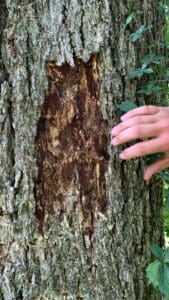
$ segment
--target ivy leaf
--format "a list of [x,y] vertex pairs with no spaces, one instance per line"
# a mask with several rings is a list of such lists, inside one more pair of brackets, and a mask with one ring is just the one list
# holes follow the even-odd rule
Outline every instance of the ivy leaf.
[[135,78],[142,79],[140,78],[144,75],[144,71],[141,69],[135,69],[134,71],[129,74],[129,78],[131,79]]
[[163,249],[162,249],[156,244],[152,244],[150,248],[152,253],[159,259],[162,259],[163,257]]
[[146,75],[154,73],[153,69],[151,68],[146,68],[146,67],[145,63],[142,67],[142,68],[135,69],[134,71],[129,74],[129,78],[131,79],[136,78],[141,79],[141,78],[145,73]]
[[142,33],[152,28],[152,25],[147,25],[149,26],[143,25],[141,26],[140,27],[137,31],[140,33]]
[[154,84],[154,82],[150,82],[149,84],[145,85],[139,90],[138,89],[137,93],[141,93],[146,95],[150,95],[152,93],[156,93],[156,94],[160,93],[162,88],[159,86]]
[[133,18],[133,14],[130,15],[126,18],[125,27],[130,24]]
[[153,69],[151,68],[147,68],[142,71],[146,74],[149,74],[154,73]]
[[127,112],[135,108],[137,108],[137,105],[130,101],[131,100],[127,100],[118,105],[115,106],[121,110],[121,111],[126,112]]
[[144,63],[141,68],[142,70],[146,68],[147,67],[147,63]]
[[149,26],[143,25],[141,25],[136,32],[132,33],[129,37],[129,40],[134,42],[141,38],[142,34],[146,31],[152,28],[152,25],[147,25]]
[[149,63],[160,64],[165,58],[162,56],[157,56],[154,54],[149,54],[147,55],[143,58],[141,62],[144,64],[144,63],[151,64]]
[[141,38],[141,34],[137,32],[130,34],[129,39],[129,40],[134,42],[140,39]]
[[155,262],[150,263],[146,269],[147,275],[148,278],[150,283],[152,283],[155,288],[157,288],[159,284],[158,278],[159,276],[159,272],[161,264],[158,260],[153,261]]

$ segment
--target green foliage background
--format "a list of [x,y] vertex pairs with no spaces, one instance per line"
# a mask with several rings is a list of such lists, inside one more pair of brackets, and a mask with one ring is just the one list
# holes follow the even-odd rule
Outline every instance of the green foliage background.
[[[139,88],[136,93],[146,99],[147,96],[155,95],[158,97],[160,106],[169,106],[169,67],[168,69],[169,56],[169,0],[168,0],[158,2],[158,10],[164,20],[164,26],[160,37],[156,44],[151,46],[147,51],[146,55],[141,59],[140,66],[132,71],[129,75],[129,80],[137,80]],[[162,250],[156,243],[151,246],[151,250],[156,259],[147,266],[147,276],[150,283],[163,294],[165,300],[169,300],[169,168],[157,174],[163,181],[163,210],[164,224],[165,246]],[[151,30],[152,25],[142,24],[138,29],[129,36],[129,40],[134,43],[137,43],[143,37],[147,30]],[[126,112],[136,107],[136,105],[129,98],[116,107],[124,112]],[[150,164],[161,156],[161,153],[149,155],[146,159],[147,164]],[[127,27],[134,19],[135,15],[132,12],[126,19],[125,27]],[[165,54],[162,56],[158,56],[161,51]],[[143,80],[146,84],[142,84]],[[140,103],[141,105],[145,103]]]

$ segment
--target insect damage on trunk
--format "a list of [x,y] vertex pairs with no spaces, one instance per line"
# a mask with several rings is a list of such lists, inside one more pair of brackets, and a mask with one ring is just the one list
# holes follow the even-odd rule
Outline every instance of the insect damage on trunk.
[[41,109],[41,116],[38,123],[36,141],[36,152],[38,169],[39,171],[38,178],[35,184],[35,196],[37,204],[36,212],[36,216],[39,222],[39,228],[43,233],[44,219],[45,213],[54,214],[62,221],[65,214],[69,215],[73,215],[76,205],[80,205],[81,215],[85,222],[88,222],[88,229],[92,234],[96,210],[105,213],[107,205],[106,201],[105,178],[109,156],[107,151],[108,145],[108,139],[106,131],[107,124],[103,118],[101,112],[99,98],[99,75],[97,65],[97,57],[93,56],[87,64],[77,59],[74,68],[67,64],[58,67],[54,62],[47,63],[48,88],[46,92],[45,101]]

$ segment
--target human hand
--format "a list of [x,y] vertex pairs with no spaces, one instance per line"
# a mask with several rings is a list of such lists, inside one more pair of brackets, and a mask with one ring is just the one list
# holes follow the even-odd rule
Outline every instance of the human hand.
[[138,139],[148,139],[131,146],[127,148],[121,153],[119,157],[124,160],[127,160],[132,158],[141,157],[150,154],[157,153],[161,152],[165,154],[165,155],[154,163],[147,167],[144,173],[144,179],[149,180],[152,176],[154,174],[160,171],[169,167],[169,107],[160,107],[154,106],[148,105],[150,106],[143,106],[132,110],[128,112],[121,117],[121,123],[116,126],[112,129],[112,137],[113,135],[112,144],[115,146],[132,141]]

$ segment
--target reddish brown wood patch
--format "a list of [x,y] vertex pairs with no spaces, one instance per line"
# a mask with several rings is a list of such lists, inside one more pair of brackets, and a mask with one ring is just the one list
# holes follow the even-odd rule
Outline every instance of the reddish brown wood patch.
[[77,59],[74,68],[66,64],[60,67],[56,66],[54,62],[47,63],[48,86],[44,103],[41,110],[41,115],[37,128],[36,147],[37,163],[39,170],[38,179],[36,183],[35,194],[37,205],[36,215],[38,219],[41,229],[44,219],[45,211],[51,214],[56,214],[62,220],[63,216],[67,210],[65,199],[65,194],[75,190],[79,192],[79,200],[82,212],[84,218],[94,215],[96,207],[104,213],[106,208],[105,174],[109,157],[107,150],[108,140],[106,130],[106,123],[102,117],[99,100],[99,75],[97,65],[97,60],[94,55],[89,62],[85,63]]

